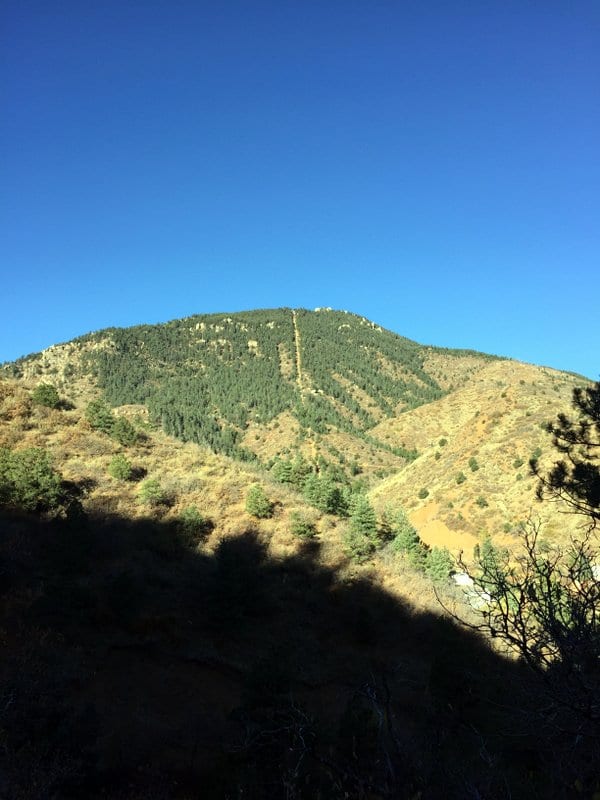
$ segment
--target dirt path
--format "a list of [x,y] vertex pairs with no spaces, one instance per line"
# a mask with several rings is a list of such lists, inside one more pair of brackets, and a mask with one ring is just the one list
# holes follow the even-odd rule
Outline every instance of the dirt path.
[[292,319],[294,331],[295,343],[295,356],[297,375],[297,384],[302,399],[303,393],[303,383],[301,357],[301,348],[300,335],[297,323],[296,314],[295,310],[292,310]]

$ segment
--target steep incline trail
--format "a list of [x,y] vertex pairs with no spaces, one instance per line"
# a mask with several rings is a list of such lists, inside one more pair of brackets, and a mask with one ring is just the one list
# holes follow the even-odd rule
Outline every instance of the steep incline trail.
[[297,375],[297,383],[301,398],[302,400],[303,392],[302,368],[301,365],[301,352],[300,348],[301,346],[299,329],[298,328],[295,310],[292,310],[292,319],[294,331],[295,343],[295,355]]

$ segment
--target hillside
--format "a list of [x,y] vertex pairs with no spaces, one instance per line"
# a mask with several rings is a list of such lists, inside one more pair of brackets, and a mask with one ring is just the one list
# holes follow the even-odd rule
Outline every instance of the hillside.
[[315,438],[324,437],[323,449],[336,448],[343,441],[351,459],[360,455],[365,467],[397,468],[414,454],[399,443],[392,447],[373,439],[368,432],[381,421],[444,396],[451,388],[464,382],[492,358],[484,355],[426,347],[387,331],[360,316],[326,309],[315,311],[280,309],[221,315],[200,315],[163,324],[102,331],[27,357],[4,368],[5,374],[51,380],[75,393],[97,384],[112,405],[144,404],[166,432],[181,439],[209,445],[213,450],[245,459],[273,457],[278,449],[299,448],[314,454]]
[[578,521],[561,515],[557,506],[538,506],[534,499],[534,481],[529,477],[528,460],[534,455],[544,463],[550,445],[542,425],[570,406],[572,388],[585,380],[569,374],[477,353],[422,346],[354,314],[324,309],[316,311],[277,309],[228,314],[199,315],[163,324],[99,331],[4,366],[3,373],[31,382],[50,381],[82,407],[101,392],[113,406],[141,414],[173,437],[273,470],[301,455],[315,471],[328,472],[340,485],[368,490],[379,511],[404,505],[426,542],[469,553],[485,531],[511,544],[511,531],[530,514],[541,514],[549,536],[571,533]]
[[[531,456],[548,465],[556,458],[541,424],[569,407],[575,376],[503,359],[421,347],[349,314],[282,311],[156,326],[93,334],[6,366],[0,379],[0,634],[4,646],[0,694],[6,701],[1,726],[0,790],[19,800],[42,797],[153,800],[202,796],[220,798],[463,798],[467,784],[488,798],[552,796],[557,779],[595,785],[587,747],[555,766],[563,732],[539,720],[546,698],[519,663],[443,614],[438,598],[463,620],[477,620],[462,591],[453,585],[441,546],[470,555],[485,530],[502,544],[517,545],[516,522],[533,510],[544,518],[544,537],[565,538],[575,521],[555,504],[536,504],[526,462]],[[163,430],[178,415],[197,429],[185,442]],[[226,391],[237,374],[238,421]],[[255,486],[261,487],[266,505],[248,502]],[[240,332],[254,337],[240,359]],[[280,381],[290,390],[282,403],[275,396]],[[170,396],[172,415],[156,410]],[[401,516],[406,508],[417,531]]]
[[[66,397],[56,409],[35,403],[37,382],[0,380],[0,478],[45,491],[25,494],[23,510],[0,492],[1,633],[3,645],[0,694],[6,701],[0,722],[2,786],[14,800],[85,797],[130,800],[190,800],[199,793],[208,798],[413,798],[463,798],[465,780],[478,784],[489,798],[501,798],[508,784],[514,797],[552,796],[552,775],[542,767],[555,757],[553,736],[539,738],[536,717],[519,716],[504,699],[504,687],[510,683],[519,714],[538,698],[524,670],[442,615],[429,579],[415,570],[390,545],[358,564],[345,553],[346,521],[308,505],[297,492],[257,469],[192,443],[183,444],[147,424],[142,407],[120,407],[111,419],[129,419],[136,436],[123,445],[111,432],[94,429],[83,404]],[[259,482],[273,503],[270,515],[259,519],[245,509],[249,486]],[[440,582],[436,592],[468,618],[469,612],[458,589]],[[309,537],[294,530],[294,513],[314,526]],[[116,457],[124,458],[133,468],[126,478],[113,471]],[[585,753],[570,766],[571,774],[584,775]],[[25,474],[9,458],[20,454],[31,467]],[[143,492],[150,480],[159,483],[160,494]],[[482,736],[490,759],[480,759]],[[540,766],[529,767],[532,752]]]
[[422,537],[431,545],[444,545],[455,551],[464,549],[467,556],[485,531],[510,547],[515,543],[514,534],[518,523],[531,516],[542,521],[547,538],[566,538],[578,528],[582,521],[558,504],[538,503],[535,498],[536,480],[529,474],[529,460],[536,457],[544,468],[557,460],[544,424],[570,406],[573,387],[586,382],[575,376],[549,369],[508,361],[496,361],[485,366],[466,384],[443,398],[380,423],[372,434],[386,443],[400,441],[419,452],[419,458],[373,488],[371,496],[377,507],[400,503],[410,514]]

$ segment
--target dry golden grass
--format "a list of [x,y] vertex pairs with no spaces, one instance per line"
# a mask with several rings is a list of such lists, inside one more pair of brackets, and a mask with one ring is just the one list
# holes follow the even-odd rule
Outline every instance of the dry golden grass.
[[[373,433],[388,441],[401,442],[420,451],[419,458],[373,489],[372,498],[377,507],[395,503],[406,507],[426,542],[433,544],[444,544],[452,550],[460,549],[463,540],[470,550],[473,541],[485,531],[510,544],[514,536],[508,529],[531,515],[541,519],[547,538],[565,537],[576,531],[580,521],[553,503],[538,504],[535,497],[536,480],[529,475],[528,460],[540,449],[539,464],[547,467],[558,458],[542,423],[554,418],[559,411],[569,411],[573,387],[579,382],[576,378],[556,371],[508,361],[497,361],[479,370],[469,383],[436,402],[405,413],[378,426]],[[479,468],[474,472],[468,463],[474,457]],[[458,473],[464,473],[465,481],[457,484]],[[428,497],[418,497],[422,488],[428,491]]]
[[[487,362],[484,366],[475,358],[454,359],[435,355],[441,375],[466,384],[442,399],[381,422],[371,433],[389,445],[416,448],[421,455],[411,464],[352,435],[339,432],[303,438],[296,418],[285,412],[265,426],[249,425],[243,444],[265,461],[281,453],[292,457],[300,451],[309,459],[322,455],[329,461],[356,461],[373,486],[371,497],[377,509],[404,507],[426,543],[464,552],[467,558],[484,531],[510,546],[515,545],[515,524],[533,514],[542,520],[546,538],[563,539],[575,530],[579,520],[562,514],[555,504],[535,502],[535,480],[528,475],[528,460],[539,447],[541,466],[550,465],[557,457],[541,424],[570,407],[572,388],[581,381],[563,373],[509,361]],[[254,466],[239,463],[194,444],[184,444],[146,425],[147,413],[142,406],[125,406],[115,410],[145,427],[145,439],[126,449],[107,436],[92,430],[82,413],[95,391],[87,380],[60,392],[75,404],[72,411],[59,411],[33,406],[29,396],[41,378],[36,373],[21,380],[0,380],[0,446],[19,448],[33,446],[47,448],[64,478],[73,482],[92,481],[84,503],[90,510],[139,518],[153,515],[175,520],[190,506],[216,523],[204,546],[212,549],[220,539],[252,527],[262,532],[274,557],[290,555],[302,545],[290,530],[290,514],[299,511],[314,515],[323,563],[353,573],[376,568],[376,581],[416,603],[431,603],[420,579],[395,562],[379,558],[361,568],[348,563],[343,550],[344,523],[310,509],[298,495]],[[121,482],[110,477],[108,467],[115,454],[124,453],[141,475],[158,479],[172,503],[151,510],[139,501],[140,481]],[[245,512],[245,499],[249,484],[260,482],[274,505],[273,517],[258,521]],[[78,353],[68,346],[60,346],[41,362],[50,370],[62,368]],[[473,472],[468,463],[474,456],[480,468]],[[462,484],[455,480],[461,471],[467,477]],[[377,475],[392,473],[391,477],[377,481]],[[429,491],[427,497],[418,497],[421,489]]]

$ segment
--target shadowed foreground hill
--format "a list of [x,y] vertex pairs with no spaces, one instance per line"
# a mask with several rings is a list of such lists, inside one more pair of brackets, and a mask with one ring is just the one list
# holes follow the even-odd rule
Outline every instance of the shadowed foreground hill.
[[361,579],[348,580],[318,563],[318,545],[310,541],[291,557],[275,557],[267,539],[250,529],[221,542],[214,551],[199,550],[176,525],[154,520],[128,520],[115,516],[93,516],[43,522],[32,517],[3,514],[0,547],[2,573],[0,697],[2,701],[0,795],[20,800],[39,798],[363,798],[568,797],[576,779],[590,786],[590,753],[581,743],[580,752],[563,749],[561,735],[538,714],[539,699],[519,666],[492,653],[483,642],[441,617],[417,612]]

